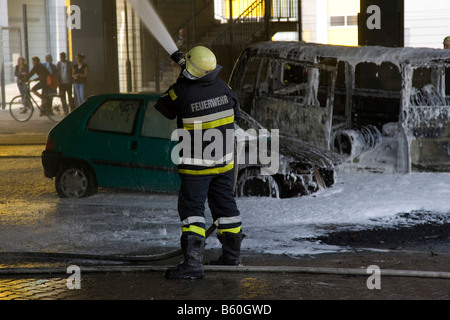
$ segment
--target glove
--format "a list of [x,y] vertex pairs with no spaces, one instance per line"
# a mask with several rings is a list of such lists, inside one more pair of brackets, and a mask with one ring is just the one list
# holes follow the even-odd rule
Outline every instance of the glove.
[[180,50],[176,50],[171,56],[171,59],[180,66],[182,70],[184,70],[186,65],[186,62],[183,54]]

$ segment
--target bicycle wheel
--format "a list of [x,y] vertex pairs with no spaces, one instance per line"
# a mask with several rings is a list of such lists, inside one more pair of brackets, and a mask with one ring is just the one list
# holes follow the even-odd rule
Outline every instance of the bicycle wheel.
[[13,118],[17,121],[22,122],[28,121],[32,116],[34,111],[31,101],[27,98],[23,99],[21,95],[19,95],[12,99],[10,103],[10,113]]
[[58,122],[62,120],[66,115],[63,109],[63,107],[60,96],[56,95],[50,97],[51,105],[50,111],[47,115],[49,119],[55,122]]

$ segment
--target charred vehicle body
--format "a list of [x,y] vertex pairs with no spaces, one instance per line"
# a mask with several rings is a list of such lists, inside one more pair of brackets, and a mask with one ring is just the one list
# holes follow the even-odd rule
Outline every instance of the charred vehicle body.
[[[325,189],[332,186],[336,180],[335,167],[342,162],[337,153],[310,144],[296,139],[283,136],[277,136],[277,145],[274,149],[272,131],[267,130],[259,123],[245,112],[241,110],[241,118],[237,121],[235,134],[236,148],[236,156],[238,167],[236,181],[236,196],[266,196],[284,198],[308,195],[321,189]],[[260,157],[262,140],[268,140],[264,152],[269,151],[271,159],[277,159],[278,164],[274,172],[263,173],[268,166]]]
[[[236,63],[229,83],[238,94],[242,109],[267,128],[280,130],[281,135],[298,139],[318,147],[335,151],[341,155],[344,164],[350,163],[354,168],[376,172],[396,172],[427,171],[450,172],[450,50],[418,48],[354,47],[314,44],[301,42],[263,42],[245,49]],[[356,165],[364,158],[369,159],[369,154],[373,158],[360,166]]]

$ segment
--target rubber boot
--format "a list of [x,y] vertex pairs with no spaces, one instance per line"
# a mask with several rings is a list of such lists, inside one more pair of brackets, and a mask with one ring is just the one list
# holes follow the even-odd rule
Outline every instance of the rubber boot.
[[222,234],[218,234],[218,238],[222,246],[222,254],[218,260],[209,262],[212,265],[225,265],[238,266],[242,265],[240,255],[242,239],[244,238],[242,231],[236,234],[232,233],[226,232]]
[[184,257],[184,261],[179,264],[176,268],[166,270],[165,275],[166,279],[200,279],[204,278],[204,271],[202,261],[205,244],[205,238],[200,236],[189,234],[183,234],[181,237],[181,247],[183,251]]

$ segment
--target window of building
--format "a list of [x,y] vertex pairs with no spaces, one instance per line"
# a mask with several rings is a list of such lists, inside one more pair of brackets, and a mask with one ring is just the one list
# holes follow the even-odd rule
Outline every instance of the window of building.
[[357,26],[357,15],[351,15],[347,16],[331,16],[330,19],[330,26],[333,27],[355,26]]
[[347,26],[357,26],[358,22],[358,20],[357,15],[353,15],[351,16],[347,16]]
[[345,26],[345,16],[333,16],[331,17],[330,18],[330,26],[334,27],[341,26]]

